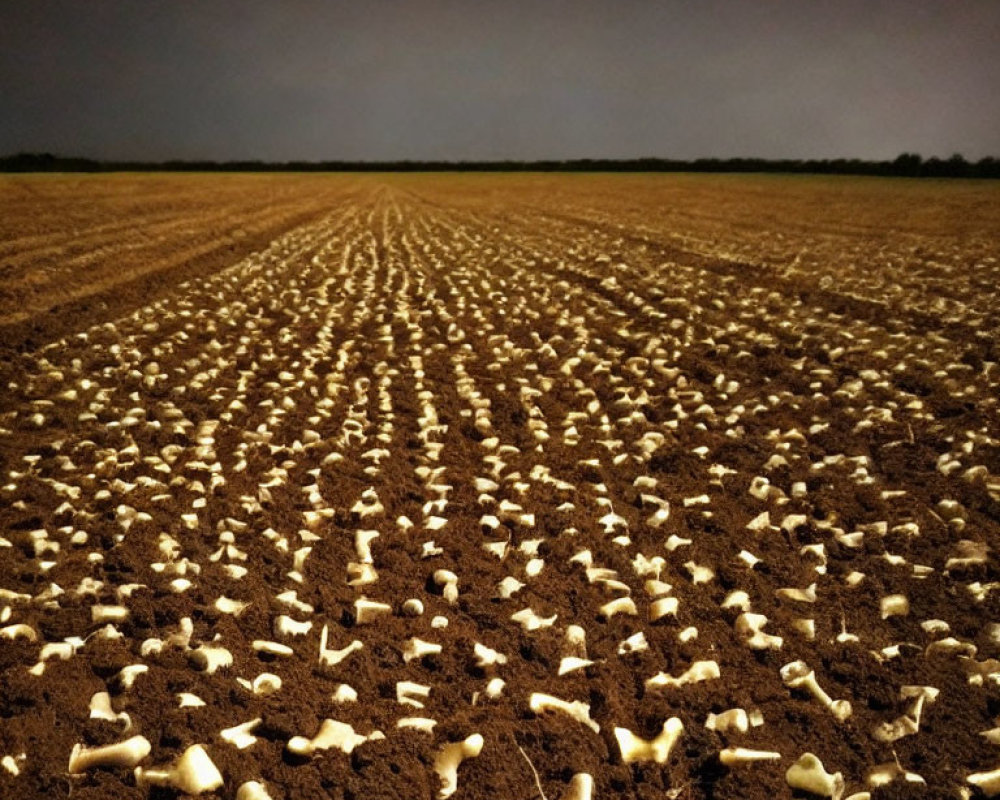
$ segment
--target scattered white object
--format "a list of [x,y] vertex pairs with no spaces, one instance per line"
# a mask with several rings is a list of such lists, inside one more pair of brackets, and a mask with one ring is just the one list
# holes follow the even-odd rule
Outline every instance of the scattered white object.
[[453,605],[457,602],[458,596],[458,578],[456,574],[450,570],[440,569],[433,572],[433,577],[434,583],[442,588],[442,594],[446,602]]
[[390,605],[360,597],[354,601],[354,608],[355,624],[360,625],[368,624],[389,613],[393,610]]
[[641,652],[649,649],[649,645],[643,630],[638,632],[628,637],[620,643],[617,652],[620,655],[624,655]]
[[587,726],[597,734],[600,730],[599,724],[590,717],[590,705],[581,701],[566,701],[547,694],[535,692],[529,697],[529,707],[532,712],[538,714],[548,711],[558,711]]
[[497,665],[502,665],[507,663],[507,656],[482,644],[477,642],[474,646],[474,652],[477,667],[485,669],[485,668]]
[[178,760],[168,767],[157,769],[144,769],[138,766],[135,770],[136,785],[141,786],[148,784],[171,787],[187,794],[198,794],[215,790],[223,786],[223,777],[201,744],[196,744],[187,748]]
[[357,746],[371,740],[384,739],[384,734],[377,730],[366,736],[356,733],[352,725],[332,719],[325,719],[315,736],[310,739],[300,736],[291,738],[287,745],[287,749],[294,754],[304,756],[311,756],[318,750],[336,748],[347,754],[351,753]]
[[893,616],[906,616],[909,612],[909,602],[906,596],[901,594],[893,594],[881,598],[880,603],[881,616],[883,620]]
[[94,767],[101,766],[134,767],[151,752],[151,744],[144,736],[134,736],[124,741],[106,746],[91,748],[86,748],[79,743],[74,746],[69,759],[68,772],[72,774],[80,774]]
[[177,696],[180,708],[184,708],[188,707],[193,708],[206,706],[206,703],[200,698],[198,696],[191,693],[178,693]]
[[576,773],[570,781],[566,791],[561,796],[558,800],[592,800],[594,787],[594,779],[589,773]]
[[240,785],[237,791],[235,800],[273,800],[268,793],[264,784],[257,781],[248,781]]
[[0,761],[0,766],[14,777],[20,776],[20,763],[26,761],[26,753],[22,752],[17,756],[5,755]]
[[819,686],[814,673],[803,661],[795,661],[787,664],[781,668],[781,677],[786,686],[790,688],[804,689],[830,711],[839,722],[843,722],[852,715],[852,706],[848,700],[834,700]]
[[308,633],[312,629],[313,625],[312,621],[308,621],[300,622],[286,615],[280,615],[275,619],[274,626],[275,635],[290,637],[302,636]]
[[528,607],[512,615],[510,619],[520,624],[525,631],[529,632],[553,625],[557,619],[557,615],[547,618],[539,617],[532,608]]
[[252,731],[262,722],[262,718],[258,717],[242,724],[225,729],[220,732],[221,738],[239,749],[245,749],[253,745],[257,741],[257,737],[252,735]]
[[421,717],[405,717],[397,720],[396,727],[401,730],[415,730],[426,733],[432,734],[437,722],[433,719]]
[[620,751],[623,762],[629,764],[638,761],[653,761],[659,764],[666,763],[674,746],[682,734],[684,729],[683,724],[679,718],[673,716],[664,722],[661,733],[654,739],[650,741],[644,740],[637,736],[629,730],[621,727],[615,727],[614,732]]
[[734,708],[718,714],[713,713],[709,713],[705,723],[705,729],[722,732],[736,731],[740,733],[746,733],[749,728],[749,717],[746,711],[741,708]]
[[396,687],[397,703],[405,705],[409,705],[419,709],[424,708],[423,700],[428,698],[432,687],[409,681],[401,681],[396,683]]
[[508,576],[498,583],[496,596],[501,599],[508,599],[526,585],[512,576]]
[[626,596],[617,598],[601,606],[598,614],[603,618],[608,620],[619,614],[635,616],[638,612],[635,603],[631,598]]
[[483,736],[476,733],[459,742],[445,744],[440,751],[434,762],[434,769],[442,781],[442,786],[438,793],[438,797],[443,800],[454,794],[458,786],[458,769],[462,761],[479,755],[484,744]]
[[253,640],[252,647],[255,652],[262,652],[271,655],[290,656],[294,654],[293,648],[283,644],[267,640]]
[[792,788],[808,792],[814,794],[839,800],[844,788],[844,779],[840,772],[831,774],[827,773],[820,759],[813,754],[806,752],[786,772],[786,783]]
[[574,656],[569,656],[561,658],[558,674],[560,676],[579,669],[583,669],[594,664],[591,660]]
[[341,703],[356,702],[358,698],[357,691],[347,684],[340,684],[332,695],[332,699],[334,702]]
[[968,783],[979,789],[988,797],[994,797],[1000,794],[1000,767],[990,771],[970,774],[966,779]]
[[197,666],[208,674],[214,674],[217,670],[231,666],[233,662],[233,655],[229,650],[219,645],[205,644],[189,652],[189,659]]
[[363,643],[359,640],[354,640],[349,644],[340,650],[328,649],[329,626],[325,624],[321,634],[319,653],[319,662],[321,666],[331,667],[340,663],[352,653],[363,648]]
[[678,688],[685,685],[721,678],[718,663],[713,660],[694,661],[691,666],[683,673],[675,678],[662,672],[646,680],[645,684],[647,688]]
[[752,650],[781,649],[783,645],[783,637],[764,633],[762,629],[769,619],[764,615],[750,612],[744,612],[738,616],[734,624],[735,631],[742,636],[746,645]]
[[423,658],[424,656],[438,654],[442,652],[442,645],[435,643],[429,642],[413,637],[407,643],[403,651],[403,658],[405,663],[408,663],[415,659]]
[[111,698],[109,692],[98,692],[93,695],[90,701],[90,719],[101,719],[116,723],[123,723],[123,730],[127,732],[131,726],[131,718],[126,712],[114,713],[111,703]]
[[719,756],[720,762],[726,766],[754,763],[762,761],[772,761],[781,759],[781,754],[773,751],[766,751],[754,750],[741,747],[729,747],[720,751]]
[[244,602],[232,599],[221,595],[215,602],[215,608],[222,613],[238,616],[243,613],[250,604],[249,602]]
[[924,778],[916,773],[908,771],[902,768],[898,761],[894,761],[878,765],[869,771],[866,779],[869,786],[874,788],[887,785],[900,778],[909,783],[927,784]]

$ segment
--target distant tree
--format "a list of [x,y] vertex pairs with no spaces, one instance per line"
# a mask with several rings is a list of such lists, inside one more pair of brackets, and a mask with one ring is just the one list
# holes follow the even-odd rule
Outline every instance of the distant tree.
[[987,178],[1000,178],[1000,160],[994,157],[985,157],[976,163],[974,173],[976,177]]
[[892,164],[894,174],[903,176],[916,177],[921,176],[922,159],[919,155],[914,153],[904,152],[896,158]]
[[968,177],[971,173],[970,165],[961,154],[955,153],[947,160],[948,177]]
[[740,173],[759,172],[934,177],[1000,178],[1000,160],[990,156],[972,164],[958,153],[945,160],[935,157],[925,160],[917,154],[905,152],[892,161],[867,161],[856,159],[784,159],[772,160],[752,157],[702,158],[691,161],[651,157],[632,159],[583,159],[535,161],[397,161],[393,162],[317,161],[262,162],[253,160],[220,162],[206,160],[154,162],[126,161],[103,161],[41,153],[22,153],[0,157],[0,172],[101,172],[127,170],[136,171],[202,171],[253,172],[295,171],[312,172],[335,171],[367,172],[378,171],[517,171],[576,172],[612,171],[619,172],[675,172]]

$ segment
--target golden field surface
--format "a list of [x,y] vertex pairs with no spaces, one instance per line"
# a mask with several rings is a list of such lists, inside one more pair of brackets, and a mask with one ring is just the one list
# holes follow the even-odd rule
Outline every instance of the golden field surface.
[[1000,187],[993,181],[895,180],[799,176],[669,175],[342,175],[128,174],[0,176],[0,280],[0,325],[131,279],[187,265],[201,257],[216,265],[338,205],[391,188],[418,205],[434,200],[470,210],[574,218],[580,224],[591,223],[691,254],[739,261],[794,277],[850,275],[850,290],[884,301],[884,291],[904,305],[919,304],[940,313],[953,302],[987,301],[996,294],[997,231],[1000,227]]

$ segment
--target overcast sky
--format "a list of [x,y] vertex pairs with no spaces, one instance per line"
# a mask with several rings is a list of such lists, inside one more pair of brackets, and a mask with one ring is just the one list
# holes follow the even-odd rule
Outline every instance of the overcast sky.
[[566,0],[357,0],[353,3],[313,0],[65,0],[0,0],[0,154],[29,151],[123,159],[514,159],[657,156],[683,158],[717,156],[892,158],[904,151],[947,157],[958,151],[971,159],[1000,154],[1000,0]]

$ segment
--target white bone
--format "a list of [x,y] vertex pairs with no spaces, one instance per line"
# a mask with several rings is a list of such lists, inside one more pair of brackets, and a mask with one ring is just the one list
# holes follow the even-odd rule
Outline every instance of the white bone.
[[704,660],[693,662],[689,669],[676,678],[661,672],[645,681],[646,688],[677,688],[689,684],[720,678],[721,674],[717,662]]
[[840,772],[831,774],[827,773],[821,761],[814,754],[806,752],[786,772],[786,783],[792,788],[839,800],[844,790],[844,779]]
[[434,769],[442,781],[442,786],[438,793],[439,800],[443,800],[454,794],[458,787],[458,768],[464,759],[478,756],[484,744],[484,738],[479,733],[471,735],[462,741],[445,744],[438,753],[434,763]]
[[679,718],[673,717],[665,721],[661,732],[656,738],[650,741],[644,740],[634,734],[628,729],[617,727],[613,730],[618,744],[623,762],[627,764],[639,761],[653,761],[659,764],[664,764],[669,758],[672,750],[684,730],[683,724]]
[[272,800],[266,789],[265,785],[257,781],[248,781],[240,785],[237,791],[235,800]]
[[594,785],[594,779],[589,773],[576,773],[570,781],[566,791],[561,795],[560,800],[592,800]]
[[529,707],[532,712],[538,714],[548,711],[556,711],[564,714],[592,729],[595,733],[599,733],[600,727],[590,716],[590,705],[581,701],[566,701],[547,694],[535,692],[529,697]]
[[223,777],[200,743],[187,748],[178,760],[168,767],[156,769],[144,769],[136,766],[135,777],[137,785],[142,786],[147,784],[172,787],[186,794],[198,794],[215,790],[223,785]]
[[852,715],[852,706],[848,700],[834,700],[821,688],[816,680],[814,672],[802,661],[796,661],[787,664],[781,668],[781,677],[786,686],[790,688],[799,688],[806,689],[826,708],[830,711],[839,722],[843,722]]
[[719,756],[720,762],[726,766],[732,766],[763,761],[780,760],[782,754],[772,751],[767,751],[755,750],[739,747],[729,747],[720,751]]
[[68,770],[69,774],[79,774],[97,766],[133,767],[149,754],[151,750],[151,743],[144,736],[133,736],[125,741],[101,747],[87,748],[80,744],[74,745],[69,761]]
[[311,756],[318,750],[322,750],[336,748],[349,755],[358,746],[368,741],[381,739],[385,736],[377,730],[366,736],[358,734],[351,725],[331,719],[325,719],[315,736],[310,739],[300,736],[294,737],[287,743],[287,749],[296,755]]

